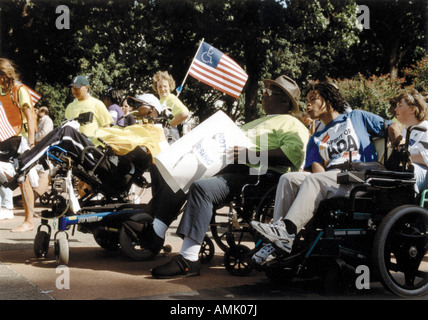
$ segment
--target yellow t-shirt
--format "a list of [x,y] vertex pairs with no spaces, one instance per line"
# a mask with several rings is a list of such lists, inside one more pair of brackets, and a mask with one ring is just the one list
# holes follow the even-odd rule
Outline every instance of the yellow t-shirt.
[[106,126],[114,122],[103,102],[93,97],[88,97],[90,98],[80,101],[76,99],[68,105],[65,111],[65,119],[72,119],[77,118],[80,114],[88,112],[92,112],[94,115],[92,123],[86,124],[80,126],[79,131],[84,134],[88,137],[94,137],[95,132],[98,128]]
[[173,116],[175,117],[179,114],[184,113],[182,112],[189,113],[189,112],[188,108],[173,94],[171,92],[168,96],[160,99],[160,103],[170,109]]
[[[306,147],[309,139],[309,131],[302,123],[302,122],[293,116],[283,114],[285,115],[272,115],[260,118],[243,125],[241,128],[256,146],[256,151],[271,150],[280,148],[295,167],[294,170],[299,170],[304,162],[305,158]],[[269,169],[282,173],[285,173],[291,169],[285,166],[278,167],[280,166],[273,167],[269,166]]]

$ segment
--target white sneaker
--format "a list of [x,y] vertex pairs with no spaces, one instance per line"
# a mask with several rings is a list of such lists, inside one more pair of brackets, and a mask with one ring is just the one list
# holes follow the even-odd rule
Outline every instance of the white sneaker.
[[255,221],[251,221],[250,225],[266,240],[272,243],[277,249],[290,253],[291,251],[293,242],[295,238],[295,235],[290,235],[286,230],[285,223],[281,220],[272,224],[270,223],[263,223]]
[[14,218],[14,214],[12,209],[0,208],[0,220],[12,219]]
[[252,259],[256,264],[263,265],[268,262],[274,259],[276,255],[275,254],[276,249],[269,243],[264,243],[261,249],[252,256]]

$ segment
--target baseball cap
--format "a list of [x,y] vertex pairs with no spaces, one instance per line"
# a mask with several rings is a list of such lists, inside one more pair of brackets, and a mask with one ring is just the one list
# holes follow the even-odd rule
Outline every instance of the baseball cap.
[[72,83],[68,86],[71,86],[79,88],[83,86],[89,86],[89,82],[87,78],[85,76],[81,75],[80,75],[78,76],[77,76],[72,79]]

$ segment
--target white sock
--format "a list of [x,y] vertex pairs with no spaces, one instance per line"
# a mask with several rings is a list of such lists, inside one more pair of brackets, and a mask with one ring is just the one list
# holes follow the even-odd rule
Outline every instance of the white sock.
[[180,251],[180,254],[186,259],[192,261],[197,261],[199,258],[199,254],[201,247],[199,243],[188,237],[185,237],[183,241],[182,247]]
[[160,220],[156,218],[155,218],[153,222],[153,227],[156,234],[163,239],[165,238],[165,235],[168,228],[168,226]]

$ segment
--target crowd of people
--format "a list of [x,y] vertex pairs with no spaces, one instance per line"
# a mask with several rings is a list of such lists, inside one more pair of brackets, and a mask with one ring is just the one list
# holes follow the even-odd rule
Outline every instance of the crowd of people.
[[[337,87],[329,82],[313,82],[306,90],[306,112],[304,121],[295,116],[299,111],[301,90],[295,81],[284,74],[275,79],[264,79],[262,107],[266,115],[243,125],[241,129],[256,146],[251,149],[235,146],[228,151],[234,161],[212,177],[200,179],[192,183],[188,192],[179,191],[174,192],[162,178],[155,165],[151,168],[153,176],[160,177],[147,210],[154,217],[153,222],[141,236],[146,260],[154,259],[164,245],[166,232],[184,205],[184,210],[176,233],[183,238],[181,251],[167,263],[153,268],[152,275],[156,278],[182,277],[200,274],[199,252],[212,217],[214,207],[232,199],[241,191],[243,185],[254,181],[255,176],[251,174],[247,163],[242,163],[242,152],[248,160],[252,156],[267,159],[270,184],[277,184],[273,221],[269,223],[251,222],[251,227],[264,241],[252,258],[255,263],[263,265],[277,255],[291,252],[296,234],[311,220],[322,200],[349,194],[352,185],[337,184],[337,175],[350,160],[357,162],[378,162],[378,155],[372,141],[376,137],[388,137],[392,148],[398,148],[406,134],[406,130],[414,124],[428,128],[426,99],[414,89],[406,89],[391,101],[391,111],[395,119],[385,121],[382,117],[366,111],[358,110],[358,106],[350,106]],[[136,121],[132,114],[157,118],[166,111],[169,124],[166,136],[172,141],[179,139],[182,134],[179,126],[191,115],[188,109],[172,92],[176,82],[167,71],[159,71],[153,77],[153,88],[158,97],[148,93],[122,100],[122,91],[112,88],[107,89],[99,101],[90,95],[90,84],[85,76],[74,77],[70,86],[75,100],[66,107],[65,114],[66,119],[75,119],[91,111],[92,116],[84,121],[78,130],[86,136],[92,138],[97,128],[115,125],[120,126],[133,125]],[[37,131],[32,122],[31,103],[25,87],[20,87],[18,103],[22,117],[22,122],[27,124],[18,132],[0,143],[0,150],[7,150],[5,146],[16,140],[16,136],[26,137],[18,140],[16,151],[1,156],[1,161],[6,161],[31,148],[43,138],[53,127],[48,108],[42,107],[37,111],[38,123]],[[428,188],[428,132],[414,131],[411,135],[409,151],[414,168],[416,183],[415,192]],[[10,105],[13,98],[10,94],[19,83],[12,63],[6,59],[0,59],[0,96],[3,107]],[[0,187],[1,206],[0,219],[10,218],[13,207],[8,189]],[[34,191],[24,202],[26,217],[24,223],[14,231],[25,231],[33,229],[31,211],[34,206]],[[29,193],[31,184],[28,178],[21,184],[21,192]],[[0,167],[0,183],[7,179],[7,167]]]

